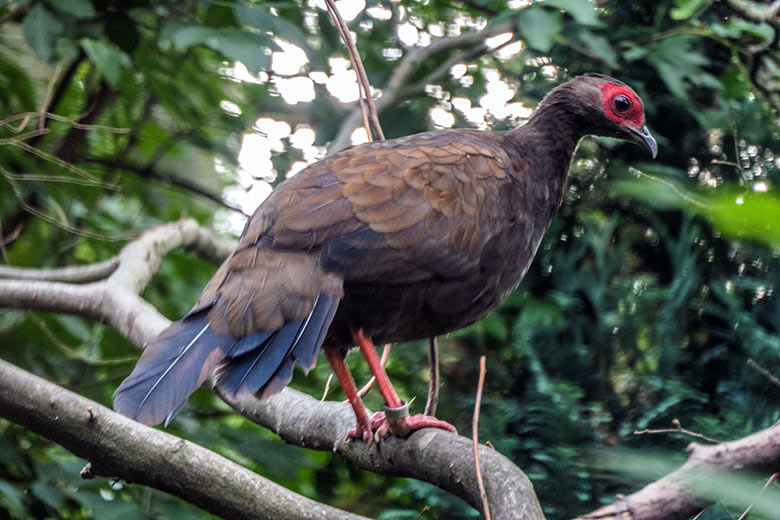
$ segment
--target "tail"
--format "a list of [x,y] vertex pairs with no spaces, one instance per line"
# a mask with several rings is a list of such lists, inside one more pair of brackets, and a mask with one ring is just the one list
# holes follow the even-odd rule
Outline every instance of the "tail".
[[316,300],[310,314],[304,318],[288,322],[281,328],[262,339],[260,335],[269,333],[259,332],[237,341],[219,369],[217,383],[221,390],[232,395],[245,392],[257,395],[262,398],[278,392],[288,384],[292,376],[293,361],[297,361],[307,373],[316,363],[317,354],[338,306],[340,299],[321,293]]
[[201,310],[171,325],[147,346],[132,373],[123,381],[115,392],[114,410],[144,424],[153,425],[165,421],[166,426],[183,406],[190,395],[219,367],[218,384],[222,390],[233,395],[247,391],[262,398],[281,390],[291,380],[293,361],[298,361],[307,372],[316,364],[316,358],[339,303],[339,299],[322,293],[317,299],[311,312],[307,317],[291,321],[274,331],[260,331],[238,339],[229,334],[215,334],[207,322],[208,309]]

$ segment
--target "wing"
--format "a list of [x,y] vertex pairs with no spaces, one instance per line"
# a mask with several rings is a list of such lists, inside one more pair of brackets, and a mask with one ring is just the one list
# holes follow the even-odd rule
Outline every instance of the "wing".
[[501,134],[466,130],[450,130],[355,146],[315,163],[280,185],[249,219],[235,252],[226,260],[207,287],[191,314],[210,307],[209,322],[216,331],[242,337],[260,330],[275,330],[285,323],[308,316],[321,292],[340,299],[343,284],[390,285],[410,284],[433,279],[459,279],[478,274],[486,244],[501,230],[508,211],[499,201],[503,190],[512,189],[513,179],[508,172],[510,160],[502,148]]
[[502,191],[511,188],[508,157],[501,147],[500,134],[463,130],[450,130],[354,147],[311,166],[277,189],[268,202],[276,207],[274,217],[254,242],[285,250],[305,250],[316,253],[324,270],[341,276],[346,283],[375,284],[410,284],[434,278],[457,279],[478,272],[481,256],[486,244],[500,228],[506,212],[498,202]]

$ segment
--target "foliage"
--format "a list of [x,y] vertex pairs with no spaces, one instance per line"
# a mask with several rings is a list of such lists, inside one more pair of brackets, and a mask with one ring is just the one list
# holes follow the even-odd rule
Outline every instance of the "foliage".
[[[545,2],[372,0],[351,24],[373,86],[382,90],[414,43],[397,35],[415,33],[419,41],[511,20],[523,45],[489,52],[477,45],[421,92],[410,92],[381,116],[386,135],[393,137],[435,128],[448,113],[455,126],[513,128],[551,87],[569,77],[589,70],[613,74],[632,84],[645,100],[649,124],[660,143],[659,160],[647,164],[639,149],[607,140],[584,140],[576,156],[564,204],[524,282],[500,309],[478,324],[442,339],[443,386],[439,415],[467,432],[473,407],[478,355],[488,355],[488,377],[479,434],[528,472],[550,519],[578,515],[656,478],[615,457],[630,450],[649,462],[677,463],[689,438],[681,434],[635,435],[634,430],[670,427],[672,420],[716,439],[738,438],[777,421],[777,388],[747,364],[750,359],[776,376],[780,371],[780,240],[777,187],[780,179],[777,97],[778,49],[754,50],[773,38],[773,29],[707,0],[596,3],[574,0],[549,0]],[[256,204],[257,185],[283,178],[299,161],[320,158],[354,103],[344,104],[311,71],[333,76],[346,53],[327,15],[315,2],[46,0],[0,2],[0,252],[9,264],[38,267],[83,264],[112,257],[131,235],[155,224],[189,216],[228,232],[240,229],[241,215],[225,206]],[[427,484],[357,472],[332,455],[287,447],[266,431],[237,416],[207,391],[199,391],[170,429],[312,498],[382,519],[423,518],[469,518],[477,515],[464,504]],[[194,518],[208,515],[164,494],[120,483],[80,481],[81,460],[15,426],[0,420],[0,518]],[[138,353],[108,327],[71,317],[2,310],[0,317],[1,357],[106,405]],[[172,319],[187,311],[216,267],[186,252],[169,256],[145,297]],[[388,369],[404,395],[425,401],[427,369],[423,343],[395,346]],[[289,42],[305,52],[309,62],[298,71],[279,73],[271,67]],[[297,374],[293,385],[320,395],[329,371],[322,364],[307,378]],[[315,99],[293,103],[285,99],[289,83],[309,80]],[[434,55],[409,78],[420,82],[459,50]],[[747,505],[738,501],[711,507],[707,519],[729,518]],[[485,110],[488,96],[515,92],[520,104]],[[242,141],[259,153],[261,168],[236,160]],[[315,143],[300,145],[295,135],[312,128]],[[367,368],[355,362],[356,377],[366,380]],[[44,111],[58,115],[56,119],[26,113]],[[368,404],[378,409],[378,397],[369,395]]]

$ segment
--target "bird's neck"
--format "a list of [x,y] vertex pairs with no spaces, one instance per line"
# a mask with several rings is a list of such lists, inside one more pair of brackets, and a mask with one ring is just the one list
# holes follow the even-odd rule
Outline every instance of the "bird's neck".
[[523,126],[508,132],[509,142],[530,162],[539,164],[532,164],[531,171],[533,175],[545,176],[547,181],[563,185],[573,155],[579,141],[588,131],[580,116],[566,104],[568,100],[549,95],[541,104],[531,119]]

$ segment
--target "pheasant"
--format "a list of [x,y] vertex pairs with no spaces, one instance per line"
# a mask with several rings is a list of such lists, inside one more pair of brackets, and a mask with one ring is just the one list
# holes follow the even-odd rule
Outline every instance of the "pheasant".
[[[217,385],[228,394],[250,393],[262,399],[284,388],[290,382],[296,360],[307,373],[314,365],[322,348],[354,411],[358,425],[349,435],[369,441],[376,435],[403,435],[425,426],[454,430],[448,423],[423,415],[409,416],[377,358],[374,344],[428,338],[467,326],[485,316],[515,289],[523,278],[561,201],[569,165],[579,140],[586,135],[608,136],[635,143],[655,157],[658,145],[646,127],[642,101],[628,85],[605,75],[585,74],[551,89],[526,125],[507,132],[449,129],[354,146],[310,165],[278,186],[247,222],[238,245],[215,274],[191,311],[148,344],[135,368],[116,390],[114,407],[119,412],[149,425],[171,420],[194,391],[216,370]],[[344,360],[347,350],[357,344],[368,362],[389,411],[371,416],[362,402]]]

